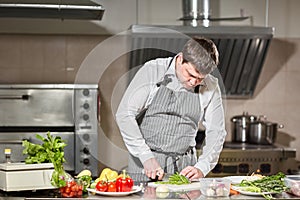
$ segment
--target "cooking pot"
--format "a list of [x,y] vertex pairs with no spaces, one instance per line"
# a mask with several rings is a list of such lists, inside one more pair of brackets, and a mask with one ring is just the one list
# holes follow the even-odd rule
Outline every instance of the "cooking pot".
[[277,135],[278,128],[282,128],[284,127],[283,125],[279,125],[276,123],[260,119],[259,120],[251,122],[247,125],[249,126],[248,143],[254,144],[269,145],[273,144],[275,142]]
[[243,112],[243,114],[241,115],[235,116],[231,118],[232,125],[232,141],[235,142],[243,142],[243,143],[248,141],[248,124],[257,120],[257,117],[253,115],[249,115],[248,112]]

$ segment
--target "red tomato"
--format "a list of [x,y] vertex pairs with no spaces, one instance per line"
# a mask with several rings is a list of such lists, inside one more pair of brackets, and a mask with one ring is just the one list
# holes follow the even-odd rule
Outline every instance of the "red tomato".
[[96,190],[103,192],[106,192],[108,188],[107,182],[103,181],[99,181],[96,185]]
[[110,192],[116,192],[117,190],[116,186],[116,182],[110,182],[108,183],[108,187],[107,191]]

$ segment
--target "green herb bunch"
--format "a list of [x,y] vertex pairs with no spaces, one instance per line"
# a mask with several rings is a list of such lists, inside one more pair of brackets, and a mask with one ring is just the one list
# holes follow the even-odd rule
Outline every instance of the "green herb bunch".
[[171,184],[178,185],[189,184],[190,182],[190,180],[186,177],[182,175],[180,175],[177,171],[175,174],[171,175],[168,179],[168,181],[160,181],[155,183],[162,184]]
[[49,163],[53,163],[54,167],[54,171],[52,174],[51,184],[54,186],[59,187],[63,187],[66,185],[66,181],[71,177],[67,174],[64,169],[63,164],[65,162],[64,153],[64,147],[68,145],[58,136],[54,137],[50,135],[50,132],[48,132],[46,138],[45,138],[38,134],[36,134],[36,138],[42,141],[42,144],[33,144],[26,140],[22,144],[24,148],[23,153],[28,155],[25,161],[26,164]]

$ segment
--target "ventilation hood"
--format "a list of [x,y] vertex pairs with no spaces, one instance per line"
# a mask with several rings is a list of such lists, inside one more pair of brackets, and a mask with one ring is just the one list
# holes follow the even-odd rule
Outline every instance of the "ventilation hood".
[[104,7],[92,1],[88,0],[1,0],[0,5],[0,17],[19,18],[41,18],[64,19],[92,20],[101,20],[104,12]]
[[[212,39],[215,43],[219,51],[220,61],[218,68],[213,73],[219,80],[220,87],[225,98],[235,98],[244,99],[253,97],[254,92],[266,57],[271,40],[274,34],[274,27],[238,26],[209,26],[199,25],[199,19],[203,19],[203,16],[193,15],[192,18],[184,16],[184,24],[175,26],[132,25],[130,28],[132,40],[132,50],[129,64],[131,68],[138,66],[151,59],[161,57],[172,56],[181,51],[183,46],[188,39],[193,36],[203,36]],[[130,79],[134,75],[135,71],[132,70]],[[208,14],[205,23],[210,19]],[[186,24],[196,24],[195,26]],[[236,20],[237,18],[232,18]]]

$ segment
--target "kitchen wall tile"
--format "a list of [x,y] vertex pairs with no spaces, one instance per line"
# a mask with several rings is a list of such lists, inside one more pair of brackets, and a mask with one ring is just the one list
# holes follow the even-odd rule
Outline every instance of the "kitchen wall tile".
[[0,57],[1,61],[0,64],[0,68],[20,68],[21,62],[21,43],[22,39],[18,36],[5,35],[1,35],[0,40]]
[[3,84],[8,84],[19,83],[21,78],[20,69],[16,69],[12,68],[11,69],[7,68],[0,68],[0,75],[1,73],[0,79],[0,83]]
[[44,69],[42,72],[43,76],[42,77],[42,83],[65,83],[66,79],[66,71],[58,69]]
[[[295,146],[300,143],[299,136],[299,130],[300,114],[299,116],[300,111],[299,102],[297,103],[290,103],[285,105],[286,109],[282,112],[285,112],[287,116],[288,116],[286,121],[284,123],[284,128],[281,130],[284,131],[286,134],[286,140],[287,140],[291,143],[291,147],[297,148],[300,146]],[[300,161],[300,156],[298,153],[297,156]]]
[[78,69],[83,61],[90,52],[101,40],[101,38],[106,38],[103,36],[99,37],[93,36],[88,37],[82,36],[70,36],[66,38],[66,66],[67,68],[71,68]]
[[254,100],[246,100],[244,106],[244,110],[246,110],[249,114],[254,115],[261,115],[263,111],[264,107],[265,104],[263,103],[257,102]]
[[43,74],[42,70],[38,69],[26,68],[22,68],[20,71],[20,82],[18,83],[27,84],[35,84],[44,83]]
[[265,93],[265,96],[264,96],[266,105],[275,103],[284,105],[286,89],[286,74],[285,70],[282,70],[273,75],[273,77],[268,83],[264,89]]
[[266,58],[263,69],[276,72],[280,70],[285,67],[285,65],[287,62],[293,50],[293,44],[289,42],[285,39],[279,38],[273,38],[271,41],[270,45]]
[[256,101],[259,101],[259,103],[264,103],[267,99],[267,93],[268,89],[265,88],[272,82],[274,78],[279,72],[283,72],[286,71],[286,64],[289,57],[289,55],[290,51],[288,49],[291,45],[284,40],[280,39],[273,39],[270,45],[269,50],[258,81],[255,91],[254,97]]
[[300,40],[299,38],[297,39],[287,39],[287,41],[291,44],[289,48],[290,48],[291,56],[287,63],[287,71],[295,71],[299,72],[300,70]]
[[22,37],[21,50],[21,64],[22,68],[43,68],[44,64],[44,52],[45,48],[44,41],[42,36],[34,36],[28,35],[24,35],[20,37]]
[[299,17],[296,16],[299,15],[299,11],[300,1],[296,0],[284,0],[286,1],[278,0],[270,0],[272,1],[268,1],[268,20],[269,24],[267,25],[275,27],[275,36],[278,37],[299,37],[300,30],[299,26],[297,26]]
[[244,111],[246,111],[248,110],[244,110],[244,104],[245,104],[244,100],[238,100],[228,99],[224,99],[223,102],[225,110],[225,127],[227,132],[226,141],[230,141],[232,140],[232,136],[231,131],[232,133],[231,126],[231,119],[233,116],[242,115]]
[[65,36],[46,36],[43,38],[44,52],[44,68],[53,69],[65,69],[66,67],[66,40]]
[[66,74],[66,78],[65,82],[68,83],[72,84],[72,82],[73,84],[76,78],[77,72],[77,70],[73,70],[69,71],[67,70]]
[[[220,17],[238,17],[242,15],[247,16],[251,16],[253,17],[252,18],[246,20],[236,21],[226,20],[220,21],[220,24],[225,25],[230,25],[234,24],[241,25],[247,25],[264,26],[265,24],[265,3],[264,1],[256,0],[247,1],[235,0],[228,0],[224,1],[219,1],[220,3],[219,7]],[[218,10],[211,10],[214,14],[215,17],[218,11]],[[254,12],[255,14],[255,18],[253,18]]]
[[300,94],[299,90],[300,80],[300,71],[288,71],[287,74],[285,95],[286,99],[286,104],[295,104],[300,102]]
[[[182,6],[181,8],[182,2],[179,0],[163,0],[165,1],[157,0],[140,0],[138,4],[139,8],[138,17],[139,23],[142,24],[168,25],[181,25],[184,23],[178,19],[183,18]],[[169,11],[171,12],[167,12],[167,10]]]

